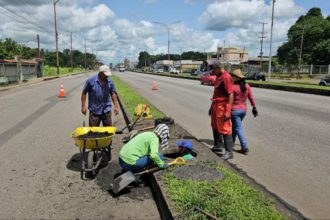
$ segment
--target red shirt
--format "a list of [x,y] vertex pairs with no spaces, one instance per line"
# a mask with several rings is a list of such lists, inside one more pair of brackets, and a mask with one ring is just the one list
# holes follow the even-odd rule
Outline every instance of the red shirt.
[[233,93],[232,80],[232,78],[228,72],[223,70],[221,76],[216,78],[215,84],[214,87],[213,99],[222,98],[228,98],[231,93]]
[[252,106],[254,106],[256,105],[252,92],[251,88],[247,82],[246,85],[246,90],[243,94],[241,91],[240,86],[239,84],[234,84],[233,86],[234,102],[233,100],[232,110],[239,110],[244,109],[242,110],[247,110],[247,106],[246,102],[247,98],[248,98]]

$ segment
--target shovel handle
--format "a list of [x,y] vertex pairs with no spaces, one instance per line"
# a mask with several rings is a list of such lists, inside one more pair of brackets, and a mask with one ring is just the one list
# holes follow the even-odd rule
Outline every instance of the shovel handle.
[[133,174],[136,176],[139,176],[143,174],[151,173],[159,170],[163,168],[158,167],[154,167],[149,169],[148,169],[144,171],[137,173]]

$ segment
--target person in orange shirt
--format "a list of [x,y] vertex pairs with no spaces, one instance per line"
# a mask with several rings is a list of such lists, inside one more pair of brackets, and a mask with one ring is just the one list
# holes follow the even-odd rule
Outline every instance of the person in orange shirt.
[[233,157],[232,148],[233,150],[233,143],[231,125],[231,110],[233,102],[233,95],[232,78],[228,72],[222,69],[220,65],[214,65],[214,72],[216,76],[214,88],[213,96],[211,100],[212,102],[209,113],[211,117],[211,126],[213,131],[214,141],[214,146],[211,150],[217,153],[221,152],[221,145],[220,147],[219,142],[221,135],[222,135],[224,141],[224,145],[226,152],[220,157],[225,160],[232,159]]

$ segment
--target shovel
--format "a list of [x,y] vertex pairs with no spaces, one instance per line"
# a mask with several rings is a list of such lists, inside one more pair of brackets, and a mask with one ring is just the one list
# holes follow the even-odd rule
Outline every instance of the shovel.
[[145,117],[146,116],[146,112],[145,111],[146,111],[148,107],[147,104],[143,110],[143,113],[142,111],[140,115],[138,115],[138,116],[132,123],[125,126],[125,127],[118,131],[116,131],[116,134],[122,134],[125,129],[126,129],[127,127],[130,132],[134,126],[143,115]]
[[[117,194],[127,186],[131,183],[134,182],[139,179],[141,175],[154,172],[159,170],[163,168],[155,167],[154,167],[147,170],[137,173],[133,173],[130,171],[128,171],[116,178],[112,184],[110,184],[110,189],[116,194]],[[182,157],[178,157],[173,161],[167,164],[170,165],[182,165],[186,164],[186,162]]]

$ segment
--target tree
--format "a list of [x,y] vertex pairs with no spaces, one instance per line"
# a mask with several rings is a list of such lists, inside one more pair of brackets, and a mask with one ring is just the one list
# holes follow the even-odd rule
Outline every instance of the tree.
[[[279,62],[282,64],[297,64],[299,59],[299,55],[301,48],[301,41],[303,35],[302,59],[302,63],[313,64],[322,64],[326,63],[326,60],[319,59],[313,60],[318,55],[314,54],[321,48],[316,49],[317,44],[324,41],[330,38],[330,20],[324,18],[319,8],[313,8],[308,11],[306,15],[300,16],[294,25],[290,27],[287,35],[289,40],[278,48],[277,54],[279,58]],[[328,42],[327,40],[325,44]]]

